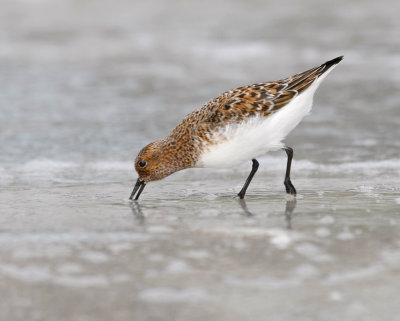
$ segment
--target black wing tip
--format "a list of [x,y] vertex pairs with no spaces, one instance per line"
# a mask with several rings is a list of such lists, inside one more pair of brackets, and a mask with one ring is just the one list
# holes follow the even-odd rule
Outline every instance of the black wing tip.
[[327,69],[328,69],[337,64],[343,60],[344,56],[342,56],[344,55],[340,56],[328,61],[321,65],[322,66],[323,66]]

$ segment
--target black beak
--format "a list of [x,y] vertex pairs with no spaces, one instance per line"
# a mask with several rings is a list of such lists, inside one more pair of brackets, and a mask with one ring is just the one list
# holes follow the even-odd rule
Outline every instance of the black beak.
[[133,190],[129,199],[132,200],[136,193],[137,191],[137,194],[134,200],[138,200],[138,199],[144,188],[146,184],[145,183],[143,180],[141,180],[138,178]]

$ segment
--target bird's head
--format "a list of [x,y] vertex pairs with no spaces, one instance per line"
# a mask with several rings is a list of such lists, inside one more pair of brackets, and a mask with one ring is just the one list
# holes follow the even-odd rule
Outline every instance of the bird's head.
[[135,198],[136,201],[139,197],[145,186],[148,182],[160,180],[170,175],[179,170],[183,169],[180,163],[179,159],[171,146],[160,140],[149,144],[142,149],[137,156],[135,162],[135,169],[139,176],[130,198],[131,199],[133,198],[136,192],[138,192]]

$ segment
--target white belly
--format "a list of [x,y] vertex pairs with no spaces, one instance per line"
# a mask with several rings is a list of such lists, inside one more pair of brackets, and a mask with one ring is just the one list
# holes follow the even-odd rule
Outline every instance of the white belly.
[[200,157],[196,167],[201,167],[224,168],[236,166],[273,150],[277,150],[285,146],[282,142],[285,138],[311,110],[314,95],[315,91],[326,74],[321,77],[303,93],[295,98],[288,104],[275,113],[268,117],[254,117],[240,124],[230,124],[213,136],[218,143],[206,147],[203,153]]

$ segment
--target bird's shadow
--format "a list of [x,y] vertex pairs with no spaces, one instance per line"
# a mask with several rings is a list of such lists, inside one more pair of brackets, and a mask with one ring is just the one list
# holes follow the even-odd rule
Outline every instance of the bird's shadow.
[[[292,223],[292,217],[297,204],[296,199],[297,198],[290,198],[292,199],[287,199],[286,202],[284,211],[283,211],[286,223],[286,227],[289,231],[293,228]],[[243,214],[248,217],[251,217],[255,215],[248,209],[245,199],[239,199],[238,201],[242,210],[243,210]]]

